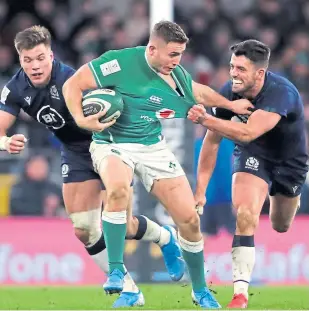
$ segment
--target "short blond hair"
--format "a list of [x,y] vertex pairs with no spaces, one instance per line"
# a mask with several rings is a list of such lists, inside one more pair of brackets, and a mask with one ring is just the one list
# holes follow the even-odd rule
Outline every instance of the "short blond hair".
[[14,44],[17,51],[19,53],[23,50],[29,50],[35,47],[40,44],[43,44],[50,47],[51,45],[51,35],[48,29],[43,26],[36,25],[17,33],[14,40]]

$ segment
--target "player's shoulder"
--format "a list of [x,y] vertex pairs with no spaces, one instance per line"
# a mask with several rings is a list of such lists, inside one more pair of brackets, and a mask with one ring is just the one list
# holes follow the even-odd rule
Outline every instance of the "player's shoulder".
[[294,84],[286,78],[278,74],[268,71],[266,74],[266,85],[265,92],[267,93],[271,93],[273,94],[275,92],[281,95],[284,94],[294,97],[300,97],[299,91],[298,90]]
[[229,80],[220,88],[219,93],[226,98],[230,100],[232,100],[233,99],[232,84],[231,80]]
[[136,56],[140,55],[145,53],[145,46],[136,46],[138,47],[133,47],[116,50],[110,50],[101,55],[106,58],[116,58],[116,59],[129,57]]
[[54,79],[60,83],[63,83],[75,73],[75,69],[74,69],[70,66],[56,59],[53,62],[52,75],[52,79]]
[[11,96],[18,97],[29,85],[27,81],[26,76],[22,68],[20,68],[11,78],[5,85],[2,90],[1,97],[5,96],[7,97],[9,93]]

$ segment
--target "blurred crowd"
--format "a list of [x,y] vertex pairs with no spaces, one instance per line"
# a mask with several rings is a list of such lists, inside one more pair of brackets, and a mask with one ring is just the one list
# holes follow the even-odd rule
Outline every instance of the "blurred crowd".
[[[309,125],[309,38],[308,34],[309,24],[309,0],[175,0],[175,21],[182,25],[190,39],[188,49],[183,57],[182,64],[192,75],[194,79],[217,89],[229,79],[228,64],[230,55],[229,46],[237,41],[254,38],[268,44],[272,50],[270,69],[290,79],[297,87],[301,93],[304,101],[306,117]],[[149,32],[149,0],[22,0],[0,0],[0,87],[2,87],[18,69],[18,56],[14,50],[13,39],[18,31],[36,24],[44,25],[51,31],[53,38],[53,49],[55,57],[76,68],[108,50],[146,44]],[[36,203],[42,207],[33,207],[29,215],[60,215],[63,204],[60,191],[61,178],[59,168],[59,142],[40,125],[32,121],[26,114],[22,114],[20,121],[15,124],[11,131],[13,133],[20,132],[31,138],[26,152],[19,156],[12,157],[2,152],[0,156],[0,174],[4,175],[13,173],[17,176],[10,191],[10,213],[14,214],[23,213],[15,202],[31,200],[30,184],[37,189],[40,187],[42,195]],[[205,130],[196,126],[196,145],[197,153]],[[230,199],[229,182],[220,190],[226,194],[225,205]],[[31,172],[31,165],[44,172],[35,177]],[[222,161],[230,164],[227,154],[231,156],[232,148],[229,148]],[[230,166],[224,170],[227,180],[230,180]],[[305,203],[301,211],[309,213],[309,207]],[[215,200],[213,205],[224,204]],[[304,195],[306,197],[308,191],[306,187]],[[216,198],[224,196],[212,195]]]

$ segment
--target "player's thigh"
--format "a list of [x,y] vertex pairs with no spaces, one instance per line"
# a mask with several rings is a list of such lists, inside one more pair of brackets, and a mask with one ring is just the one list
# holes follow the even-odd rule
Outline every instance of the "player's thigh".
[[129,156],[126,152],[120,151],[117,149],[117,145],[97,144],[92,141],[90,149],[92,159],[95,171],[99,174],[103,182],[107,192],[107,196],[111,192],[112,192],[118,189],[125,188],[128,194],[131,183],[133,179],[133,175],[134,165]]
[[233,207],[237,209],[237,214],[241,213],[244,214],[248,214],[248,218],[252,214],[252,217],[259,217],[260,213],[265,200],[268,193],[268,183],[260,177],[244,172],[238,172],[233,174],[232,185],[232,199]]
[[193,194],[190,185],[186,176],[181,176],[173,178],[163,178],[154,181],[151,193],[159,200],[166,209],[173,219],[176,224],[179,225],[192,221],[192,218],[196,219],[197,215],[195,208],[195,203]]
[[271,167],[269,163],[260,158],[255,155],[252,155],[249,151],[236,149],[234,153],[233,173],[232,182],[232,202],[238,213],[242,212],[243,213],[248,212],[248,214],[259,215],[265,200],[268,193],[268,185],[270,181],[270,176]]
[[305,182],[308,169],[307,163],[294,159],[278,167],[274,171],[274,178],[270,190],[270,217],[273,227],[276,231],[283,232],[287,231],[293,220],[300,205],[300,195]]
[[94,171],[90,154],[87,148],[82,148],[79,150],[73,151],[63,146],[63,149],[61,153],[62,168],[63,186],[63,196],[66,209],[68,214],[86,211],[101,208],[102,202],[101,194],[102,184],[98,174],[94,172]]
[[69,215],[75,213],[87,211],[96,209],[101,208],[102,204],[102,200],[101,193],[102,185],[100,179],[91,179],[93,180],[88,180],[81,182],[63,183],[63,196],[66,210]]
[[294,219],[295,216],[300,205],[300,195],[293,197],[288,197],[282,194],[277,193],[273,196],[269,196],[270,202],[270,218],[273,227],[276,231],[281,232],[286,232],[289,228]]

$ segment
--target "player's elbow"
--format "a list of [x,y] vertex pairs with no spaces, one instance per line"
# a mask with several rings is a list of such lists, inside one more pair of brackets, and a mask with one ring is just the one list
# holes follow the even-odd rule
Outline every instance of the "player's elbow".
[[243,143],[249,143],[253,141],[256,137],[256,135],[251,131],[247,129],[244,129],[240,134],[238,138],[239,141]]
[[71,78],[70,78],[63,84],[62,90],[64,97],[66,97],[66,93],[67,94],[70,87],[71,82]]

